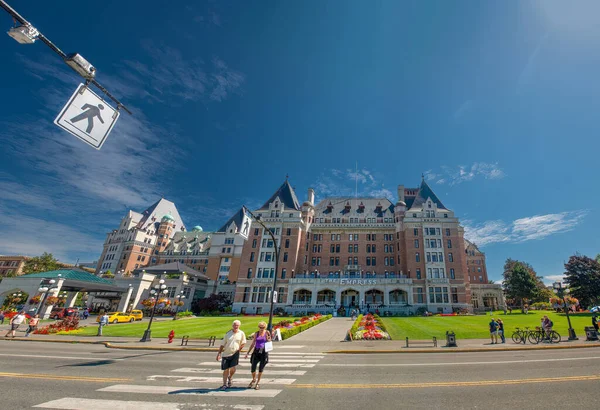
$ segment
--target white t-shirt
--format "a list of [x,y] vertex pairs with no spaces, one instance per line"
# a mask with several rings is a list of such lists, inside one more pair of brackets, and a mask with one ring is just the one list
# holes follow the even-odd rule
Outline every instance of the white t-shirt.
[[12,323],[15,324],[19,325],[23,323],[23,322],[26,318],[26,316],[21,314],[17,314],[13,319]]
[[240,330],[234,333],[233,330],[229,330],[221,342],[221,346],[225,346],[224,347],[222,354],[223,357],[227,357],[231,356],[240,350],[240,346],[243,344],[246,344],[247,340],[244,332]]

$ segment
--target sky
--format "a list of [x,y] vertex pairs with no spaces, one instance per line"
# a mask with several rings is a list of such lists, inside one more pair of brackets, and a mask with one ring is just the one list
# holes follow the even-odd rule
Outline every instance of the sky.
[[[80,53],[97,68],[97,79],[134,113],[123,113],[101,150],[95,150],[53,125],[53,120],[81,81],[45,44],[22,45],[0,33],[0,90],[0,254],[38,255],[47,250],[68,263],[97,260],[107,232],[115,228],[129,209],[140,212],[163,196],[175,203],[187,226],[201,225],[207,231],[219,228],[240,206],[259,207],[288,177],[302,202],[309,187],[315,187],[317,199],[332,195],[353,195],[357,178],[359,195],[384,196],[396,201],[398,184],[417,188],[423,175],[444,204],[456,212],[469,237],[486,253],[489,278],[500,282],[505,258],[528,261],[549,284],[562,275],[564,262],[576,252],[593,257],[599,252],[597,205],[600,201],[597,124],[600,89],[600,26],[596,23],[600,2],[580,1],[575,4],[547,0],[512,2],[432,1],[195,1],[166,3],[155,1],[106,1],[101,4],[64,0],[58,5],[19,0],[8,2],[63,51]],[[2,30],[10,29],[12,18],[0,11]]]

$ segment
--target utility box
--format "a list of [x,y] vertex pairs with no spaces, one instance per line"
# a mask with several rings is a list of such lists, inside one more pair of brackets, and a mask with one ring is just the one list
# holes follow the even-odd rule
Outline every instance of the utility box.
[[599,341],[598,332],[594,327],[585,327],[586,339],[586,341]]
[[457,347],[456,338],[455,333],[452,331],[447,331],[446,334],[446,339],[447,343],[445,347]]

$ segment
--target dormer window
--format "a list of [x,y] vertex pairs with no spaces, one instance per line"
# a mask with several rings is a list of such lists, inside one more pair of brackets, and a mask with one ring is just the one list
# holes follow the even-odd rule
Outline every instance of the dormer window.
[[331,200],[327,206],[327,210],[331,212],[333,210],[333,206],[331,202]]
[[431,208],[432,206],[431,202],[428,202],[428,208]]
[[350,203],[348,201],[345,206],[345,210],[348,211],[350,211],[351,207]]
[[378,213],[382,211],[382,206],[380,202],[379,202],[375,209],[376,212]]
[[362,213],[363,211],[364,213],[365,205],[361,202],[359,206],[358,207],[358,212]]

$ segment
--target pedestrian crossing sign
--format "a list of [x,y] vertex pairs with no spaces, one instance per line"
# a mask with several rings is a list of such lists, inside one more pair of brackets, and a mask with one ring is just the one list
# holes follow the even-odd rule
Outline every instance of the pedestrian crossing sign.
[[86,85],[80,84],[74,93],[54,121],[56,125],[99,150],[103,144],[119,117],[120,113],[97,95]]

